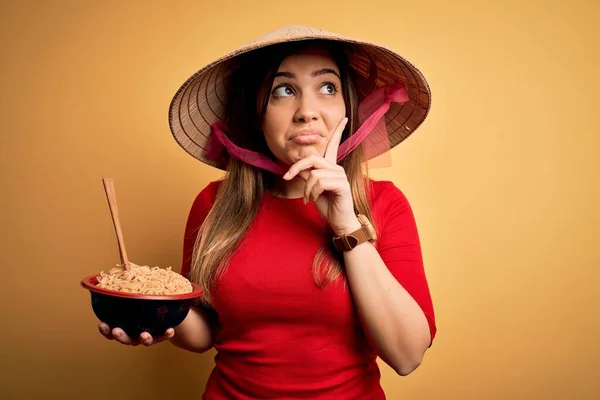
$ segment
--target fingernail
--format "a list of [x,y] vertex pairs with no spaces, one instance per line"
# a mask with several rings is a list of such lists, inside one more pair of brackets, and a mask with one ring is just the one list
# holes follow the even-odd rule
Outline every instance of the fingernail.
[[283,177],[283,179],[288,179],[288,178],[290,174],[289,170],[287,173],[286,171],[286,173]]

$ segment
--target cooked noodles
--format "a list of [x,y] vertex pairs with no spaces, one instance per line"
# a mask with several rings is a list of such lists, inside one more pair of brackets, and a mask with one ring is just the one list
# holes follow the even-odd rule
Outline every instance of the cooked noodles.
[[171,266],[165,269],[157,267],[140,266],[130,262],[130,269],[129,271],[123,267],[112,268],[107,274],[103,270],[98,277],[98,282],[97,286],[101,288],[123,292],[154,295],[164,295],[183,294],[192,292],[193,288],[189,280],[177,273],[171,270]]

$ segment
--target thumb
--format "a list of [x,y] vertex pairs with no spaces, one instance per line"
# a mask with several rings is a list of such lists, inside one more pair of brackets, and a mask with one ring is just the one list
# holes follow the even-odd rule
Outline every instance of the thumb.
[[175,335],[175,331],[173,328],[169,328],[165,331],[164,335],[159,338],[156,342],[160,342],[165,341],[172,339]]

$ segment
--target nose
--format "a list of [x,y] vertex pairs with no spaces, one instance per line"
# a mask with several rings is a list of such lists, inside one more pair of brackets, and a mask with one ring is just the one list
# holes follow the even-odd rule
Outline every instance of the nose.
[[294,115],[294,122],[303,123],[307,123],[313,121],[318,120],[319,116],[318,108],[316,103],[316,99],[312,99],[310,95],[304,95],[299,98],[298,102],[298,106]]

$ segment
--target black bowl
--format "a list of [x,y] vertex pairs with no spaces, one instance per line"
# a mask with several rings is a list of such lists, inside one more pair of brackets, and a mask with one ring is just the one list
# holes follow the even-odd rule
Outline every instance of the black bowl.
[[111,329],[117,327],[122,328],[131,338],[138,338],[142,332],[147,332],[154,336],[162,336],[168,328],[173,328],[177,326],[185,319],[194,300],[202,295],[202,289],[196,284],[192,283],[193,289],[191,293],[172,295],[152,295],[128,293],[110,290],[97,287],[98,282],[96,274],[85,278],[81,281],[81,285],[90,291],[92,308],[95,314],[100,321],[109,325]]

